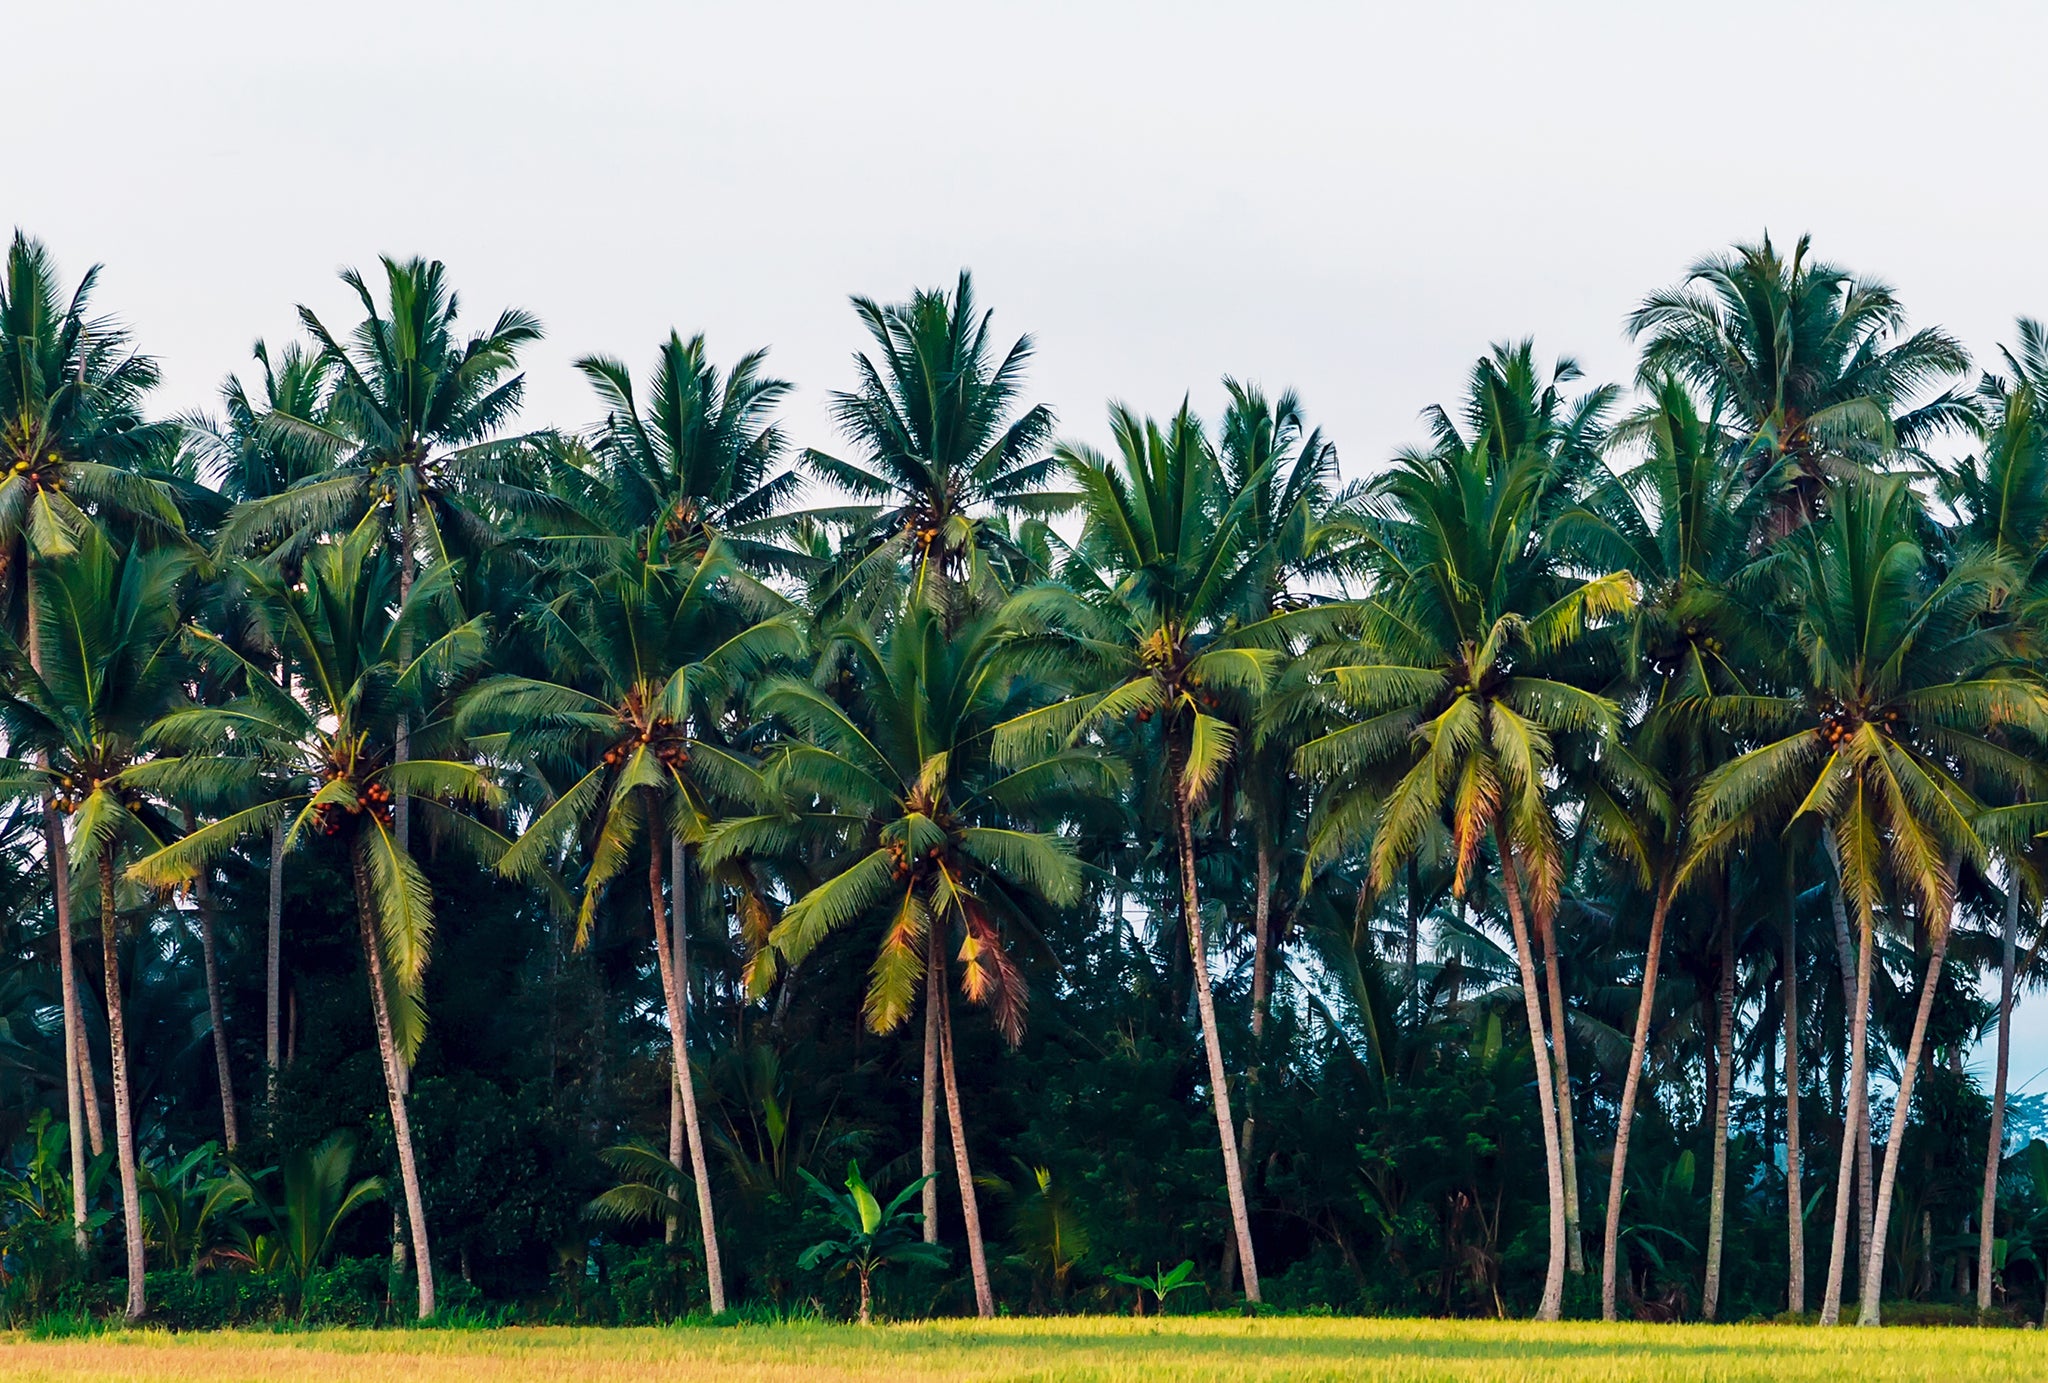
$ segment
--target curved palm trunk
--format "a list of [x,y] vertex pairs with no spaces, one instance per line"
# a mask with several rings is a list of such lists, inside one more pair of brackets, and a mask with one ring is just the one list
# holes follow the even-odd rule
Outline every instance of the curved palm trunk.
[[940,999],[940,1063],[952,1149],[963,1209],[963,1223],[968,1243],[971,1275],[975,1293],[978,1319],[992,1319],[995,1313],[992,1288],[987,1266],[984,1241],[964,1130],[964,1120],[960,1100],[950,1014],[950,997],[943,983],[938,988]]
[[285,826],[281,821],[273,826],[271,833],[266,943],[265,1044],[266,1101],[274,1105],[281,1057],[280,1026],[281,960]]
[[359,923],[359,937],[364,953],[376,1034],[399,1161],[413,1256],[417,1271],[419,1320],[431,1319],[436,1309],[434,1273],[420,1179],[407,1107],[405,1070],[392,1025],[384,965],[366,862],[359,845],[355,853],[353,876]]
[[1602,1284],[1602,1316],[1608,1322],[1616,1319],[1617,1264],[1626,1171],[1634,1117],[1640,1091],[1660,965],[1664,931],[1674,891],[1668,872],[1655,897],[1631,1052],[1619,1110],[1611,1167],[1603,1243]]
[[937,1130],[941,1045],[940,1024],[944,966],[937,927],[932,927],[927,938],[925,1014],[921,1102],[920,1165],[924,1183],[921,1192],[922,1236],[925,1243],[938,1243]]
[[1733,921],[1724,911],[1717,992],[1716,1085],[1713,1118],[1714,1142],[1711,1179],[1709,1235],[1702,1301],[1702,1319],[1712,1321],[1716,1318],[1720,1297],[1725,1238],[1729,1114],[1735,1073],[1733,1044],[1734,1036],[1735,966]]
[[[238,1147],[238,1127],[224,1015],[224,1005],[219,976],[216,940],[217,910],[206,871],[202,870],[193,880],[193,893],[197,907],[204,977],[221,1105],[225,1149],[232,1154]],[[195,823],[189,810],[184,816],[187,832],[194,828]]]
[[[686,881],[680,870],[673,881],[677,924],[673,940],[662,885],[662,854],[658,840],[650,839],[648,877],[659,972],[670,1029],[675,1090],[680,1096],[683,1126],[687,1136],[703,1237],[711,1310],[715,1315],[726,1311],[726,1298],[706,1158],[687,1052],[686,971],[679,962],[679,954],[686,943],[680,928],[686,915]],[[650,812],[650,823],[660,819]],[[673,846],[680,856],[680,841]]]
[[1224,1166],[1226,1186],[1235,1233],[1244,1296],[1252,1304],[1261,1301],[1258,1271],[1249,1223],[1248,1204],[1238,1151],[1237,1140],[1206,958],[1206,941],[1199,910],[1192,832],[1192,802],[1179,771],[1174,776],[1183,909],[1193,968],[1194,985]]
[[1788,898],[1784,944],[1782,984],[1786,1099],[1785,1153],[1786,1157],[1788,1241],[1788,1311],[1802,1315],[1805,1308],[1806,1273],[1800,1118],[1800,1070],[1798,1044],[1799,995],[1798,991],[1796,914]]
[[1585,1271],[1580,1219],[1574,1116],[1569,1075],[1566,1009],[1558,958],[1554,918],[1541,919],[1553,1060],[1555,1065],[1556,1095],[1566,1228],[1566,1269],[1576,1275]]
[[1544,1139],[1549,1215],[1549,1255],[1544,1288],[1536,1319],[1555,1322],[1561,1315],[1566,1252],[1565,1200],[1554,1085],[1536,971],[1518,877],[1505,832],[1496,823],[1495,836],[1502,863],[1502,876],[1525,1001]]
[[2010,1024],[2014,995],[2019,897],[2018,878],[2009,873],[2002,932],[2000,982],[1995,1074],[1980,1208],[1976,1287],[1977,1310],[1988,1313],[1991,1304],[1996,1196],[2002,1157],[2010,1052]]
[[1924,1049],[1925,1038],[1952,928],[1944,925],[1934,940],[1909,1042],[1894,1113],[1886,1144],[1885,1158],[1877,1195],[1871,1247],[1862,1276],[1859,1325],[1879,1325],[1883,1259],[1889,1218],[1916,1079]]
[[125,1033],[125,1017],[120,984],[116,883],[111,841],[102,844],[98,862],[101,898],[101,930],[105,999],[109,1032],[118,1167],[121,1180],[126,1251],[127,1289],[126,1318],[132,1322],[146,1315],[145,1256]]
[[1835,1205],[1827,1284],[1824,1293],[1820,1324],[1831,1326],[1839,1323],[1849,1226],[1849,1189],[1857,1145],[1867,1121],[1867,1045],[1869,998],[1873,943],[1873,924],[1866,916],[1861,923],[1855,970],[1856,982],[1851,1005],[1851,1057],[1845,1121],[1835,1189]]
[[56,819],[53,798],[45,794],[43,818],[47,866],[51,874],[54,906],[57,922],[64,1039],[68,1140],[72,1178],[74,1245],[81,1254],[87,1252],[86,1151],[79,1055],[82,1048],[82,1018],[77,999],[67,852],[61,825]]

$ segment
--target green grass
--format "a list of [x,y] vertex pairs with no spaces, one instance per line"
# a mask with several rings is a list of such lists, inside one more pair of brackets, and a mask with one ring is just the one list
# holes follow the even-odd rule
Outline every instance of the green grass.
[[1657,1380],[2016,1380],[2048,1377],[2048,1340],[2033,1332],[1965,1329],[1830,1330],[1784,1326],[1705,1327],[1372,1320],[1192,1318],[1153,1320],[1073,1318],[883,1326],[786,1326],[613,1330],[546,1328],[446,1331],[171,1334],[144,1330],[60,1341],[0,1336],[0,1377],[12,1383],[81,1383],[85,1380],[161,1380],[165,1383],[612,1383],[793,1379],[877,1383],[922,1383],[926,1380],[1276,1380],[1371,1379],[1399,1383],[1445,1380],[1503,1383],[1615,1383]]

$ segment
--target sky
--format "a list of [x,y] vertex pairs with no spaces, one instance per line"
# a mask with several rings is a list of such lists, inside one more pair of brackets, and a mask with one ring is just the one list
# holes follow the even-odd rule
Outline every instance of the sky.
[[[46,242],[69,274],[102,262],[99,298],[163,364],[162,409],[204,408],[256,339],[288,340],[306,303],[339,332],[356,319],[336,271],[390,254],[444,259],[475,328],[510,304],[538,313],[549,335],[528,357],[528,419],[573,425],[596,412],[572,361],[598,351],[643,368],[669,329],[706,333],[715,360],[767,345],[773,370],[800,385],[787,416],[797,443],[833,447],[827,404],[863,339],[847,295],[896,300],[971,268],[999,336],[1034,335],[1033,395],[1057,409],[1063,435],[1103,443],[1108,399],[1164,414],[1187,396],[1213,417],[1225,375],[1296,390],[1355,476],[1423,437],[1420,409],[1456,397],[1469,363],[1492,342],[1534,336],[1541,356],[1571,355],[1597,381],[1630,377],[1625,313],[1705,255],[1768,232],[1896,287],[1917,325],[1942,324],[1988,361],[2019,315],[2048,316],[2048,185],[2037,169],[2048,8],[1990,3],[1433,4],[1209,3],[606,3],[113,4],[77,0],[8,14],[5,118],[14,150],[0,215]],[[2015,1082],[2048,1065],[2048,999],[2016,1023]]]

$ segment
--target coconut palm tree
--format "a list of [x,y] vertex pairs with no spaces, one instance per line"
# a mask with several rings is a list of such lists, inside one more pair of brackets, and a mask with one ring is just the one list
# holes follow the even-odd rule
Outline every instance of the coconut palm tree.
[[[330,459],[325,447],[278,423],[276,417],[322,421],[333,376],[332,361],[293,342],[285,347],[274,362],[267,344],[259,339],[251,352],[260,370],[260,387],[254,394],[240,377],[229,375],[220,388],[221,416],[193,415],[183,423],[195,447],[201,476],[231,504],[244,504],[273,497],[327,469]],[[284,852],[281,823],[272,833],[269,845],[265,980],[265,1091],[273,1100],[281,1053],[280,1012]],[[210,905],[200,909],[210,1005],[213,1009],[216,1056],[228,1124],[227,1149],[235,1151],[227,1044],[222,1022]],[[230,579],[213,585],[222,625],[236,633],[239,595]],[[254,548],[227,556],[256,558],[266,554]],[[202,896],[207,882],[203,874],[193,885]],[[280,683],[288,677],[279,661]]]
[[878,580],[890,580],[907,559],[915,588],[943,609],[955,604],[989,545],[1019,557],[1003,528],[988,521],[995,513],[1049,513],[1064,502],[1041,492],[1058,467],[1046,451],[1055,419],[1044,404],[1020,408],[1024,375],[1034,350],[1030,336],[1020,336],[998,360],[990,336],[992,313],[978,312],[970,274],[963,270],[951,295],[939,289],[917,291],[908,303],[883,305],[859,296],[851,301],[874,343],[875,355],[856,355],[857,388],[832,395],[832,413],[859,456],[847,461],[812,448],[803,458],[812,472],[856,501],[837,516],[848,525],[848,542],[817,598],[820,612],[830,617]]
[[[1599,567],[1628,570],[1641,588],[1622,665],[1632,682],[1616,694],[1631,705],[1632,755],[1657,775],[1662,788],[1647,795],[1621,792],[1597,778],[1583,782],[1588,822],[1633,870],[1650,895],[1651,916],[1629,1062],[1623,1083],[1611,1163],[1602,1256],[1602,1318],[1615,1319],[1616,1270],[1628,1157],[1663,955],[1665,930],[1687,848],[1684,809],[1700,776],[1718,761],[1716,740],[1694,709],[1703,698],[1746,690],[1746,669],[1755,665],[1755,612],[1743,609],[1734,591],[1749,561],[1748,538],[1759,522],[1769,490],[1749,484],[1742,467],[1733,464],[1724,427],[1712,410],[1703,417],[1681,383],[1667,377],[1647,405],[1618,428],[1619,440],[1641,444],[1642,460],[1590,487],[1579,506],[1560,515],[1550,530],[1553,543]],[[1716,1119],[1725,1123],[1729,1081],[1718,1084]],[[1725,1187],[1726,1147],[1716,1145],[1716,1186]],[[1724,1202],[1715,1198],[1709,1220],[1718,1224]],[[1789,1164],[1796,1187],[1796,1149]]]
[[[670,843],[693,846],[703,839],[719,796],[747,792],[757,770],[704,732],[743,683],[801,643],[776,597],[746,578],[716,538],[689,567],[642,564],[569,580],[563,592],[530,615],[557,676],[549,680],[505,674],[485,680],[463,699],[457,726],[493,756],[528,769],[549,785],[548,802],[497,865],[510,878],[545,879],[552,853],[563,847],[589,854],[576,935],[580,945],[606,888],[626,866],[636,842],[645,842],[656,958],[670,1034],[674,1074],[695,1182],[712,1311],[724,1312],[726,1299],[704,1142],[687,1048],[688,975],[680,936],[673,935],[662,887]],[[667,882],[676,899],[675,926],[682,926],[688,881],[678,867]]]
[[937,1012],[939,1066],[979,1316],[990,1319],[995,1308],[968,1149],[951,1018],[948,951],[967,1000],[985,1009],[1011,1045],[1021,1038],[1027,1003],[1026,981],[1010,950],[1018,930],[1029,926],[1034,899],[1062,907],[1079,897],[1082,873],[1067,840],[1049,830],[1070,793],[1114,788],[1118,772],[1094,753],[1060,748],[1003,760],[992,751],[1003,728],[1027,705],[1034,683],[1008,665],[1009,646],[1030,636],[1036,622],[1028,604],[977,614],[950,630],[943,613],[913,600],[885,637],[861,623],[833,627],[819,661],[841,690],[787,677],[770,681],[753,698],[756,711],[775,718],[800,736],[776,758],[772,771],[785,799],[806,806],[731,818],[714,828],[703,852],[708,867],[741,853],[808,846],[832,860],[828,877],[790,904],[771,937],[786,962],[799,965],[830,933],[862,923],[880,929],[862,1012],[870,1031],[891,1032],[911,1016],[920,994]]
[[1954,385],[1969,363],[1961,344],[1935,327],[1905,334],[1906,312],[1890,286],[1809,257],[1810,237],[1802,235],[1788,261],[1766,235],[1761,242],[1704,258],[1689,269],[1684,283],[1649,295],[1628,318],[1629,332],[1643,343],[1638,377],[1651,388],[1668,375],[1723,401],[1754,479],[1772,476],[1778,496],[1769,522],[1778,535],[1814,516],[1823,487],[1832,478],[1877,468],[1896,453],[1919,454],[1926,443],[1947,431],[1974,427],[1977,409]]
[[[161,428],[143,421],[141,400],[159,379],[155,361],[129,349],[129,334],[115,319],[90,314],[98,267],[89,269],[67,297],[52,258],[41,244],[16,231],[9,247],[0,289],[0,593],[6,628],[18,634],[32,666],[40,665],[40,634],[31,587],[41,564],[68,557],[88,520],[79,503],[150,536],[174,536],[181,524],[169,487],[134,472],[161,440]],[[103,1146],[99,1104],[79,1005],[71,924],[72,906],[62,831],[53,811],[44,810],[45,848],[58,924],[76,1240],[84,1248],[86,1139],[96,1156]]]
[[[1582,491],[1607,477],[1601,451],[1618,388],[1605,384],[1568,396],[1566,387],[1583,377],[1576,360],[1561,356],[1546,374],[1537,363],[1532,338],[1513,343],[1497,343],[1473,364],[1459,418],[1440,405],[1427,410],[1437,451],[1448,454],[1479,450],[1499,465],[1518,457],[1541,457],[1534,471],[1541,479],[1534,505],[1541,525]],[[1575,1274],[1584,1272],[1577,1165],[1563,982],[1548,916],[1538,919],[1550,1006],[1565,1196],[1567,1269]]]
[[809,570],[807,555],[778,541],[797,521],[788,511],[804,478],[784,465],[788,442],[774,414],[794,386],[765,372],[765,349],[746,354],[724,375],[709,360],[702,334],[686,341],[672,331],[649,375],[644,403],[626,364],[613,358],[594,354],[576,362],[607,411],[589,449],[597,463],[586,475],[594,532],[652,562],[688,563],[698,559],[715,538],[749,568],[785,571]]
[[518,309],[504,310],[486,331],[458,339],[459,300],[440,261],[385,259],[383,308],[359,272],[347,269],[340,277],[361,302],[364,317],[344,346],[309,307],[299,308],[301,320],[320,348],[320,362],[335,375],[324,416],[307,416],[272,407],[265,415],[272,428],[326,451],[334,463],[238,507],[220,536],[223,549],[237,552],[251,542],[273,542],[292,555],[321,535],[355,531],[370,514],[399,558],[400,585],[407,591],[420,568],[499,537],[507,520],[554,508],[553,503],[524,480],[520,439],[503,435],[523,400],[524,376],[516,372],[518,352],[541,337],[539,321]]
[[1850,1114],[1841,1153],[1823,1323],[1838,1320],[1847,1239],[1848,1183],[1856,1133],[1866,1121],[1867,1028],[1875,921],[1887,884],[1912,908],[1933,949],[1900,1079],[1899,1100],[1876,1197],[1869,1261],[1862,1267],[1862,1322],[1876,1323],[1888,1215],[1926,1024],[1947,942],[1958,864],[1985,867],[1973,788],[2026,793],[2040,776],[2028,759],[2001,741],[2009,734],[2035,739],[2048,729],[2048,697],[2012,669],[2005,637],[1982,620],[2008,569],[1994,558],[1974,558],[1937,573],[1916,537],[1923,520],[1917,497],[1900,479],[1846,481],[1834,490],[1827,521],[1797,536],[1788,572],[1799,601],[1796,656],[1788,658],[1777,693],[1714,697],[1709,710],[1756,745],[1707,775],[1691,805],[1695,846],[1690,871],[1766,831],[1817,825],[1827,831],[1839,860],[1841,890],[1859,931],[1849,1073]]
[[[1995,594],[1990,618],[2021,643],[2022,651],[2038,665],[2041,655],[2038,613],[2048,601],[2048,420],[2041,415],[2048,402],[2048,328],[2023,317],[2017,324],[2017,344],[2002,350],[2005,373],[1987,376],[1978,390],[1989,420],[1982,449],[1955,462],[1937,462],[1936,494],[1957,518],[1940,535],[1957,558],[1978,551],[1992,551],[2010,565],[2013,589]],[[2019,900],[2024,888],[2021,850],[2008,848],[2004,929],[2002,939],[1992,1105],[1979,1224],[1977,1291],[1979,1311],[1990,1310],[1997,1182],[2003,1154]],[[2008,819],[2028,814],[2022,809],[1998,814]]]
[[[188,633],[193,655],[240,692],[223,706],[194,705],[166,714],[151,733],[165,755],[131,778],[142,789],[221,812],[217,819],[135,863],[129,873],[155,888],[183,885],[234,844],[283,824],[287,852],[325,838],[346,853],[418,1280],[418,1315],[424,1320],[435,1311],[434,1269],[407,1101],[405,1069],[424,1036],[423,984],[433,937],[433,891],[395,827],[394,801],[412,793],[438,839],[494,865],[510,842],[456,806],[463,803],[496,804],[503,794],[477,766],[450,758],[399,758],[399,730],[409,719],[430,715],[487,652],[487,623],[450,611],[453,568],[443,565],[419,579],[401,602],[399,562],[367,523],[341,541],[318,544],[304,554],[299,581],[290,585],[270,566],[244,561],[237,570],[266,641],[288,658],[296,690],[279,687],[268,663],[254,660],[216,634],[195,628]],[[448,737],[445,721],[416,721],[427,745]]]
[[119,860],[158,847],[170,824],[147,804],[140,790],[146,733],[155,719],[182,701],[187,668],[177,652],[188,556],[176,549],[130,549],[125,555],[89,523],[77,530],[68,559],[33,577],[36,628],[43,630],[38,667],[10,637],[0,636],[0,662],[6,690],[0,692],[0,724],[12,749],[34,755],[36,762],[10,764],[5,787],[15,799],[51,803],[74,822],[65,854],[96,878],[117,1149],[127,1250],[127,1317],[133,1321],[146,1314],[144,1229],[137,1175],[136,1124],[121,978]]
[[[1258,387],[1227,378],[1223,382],[1230,399],[1220,424],[1217,451],[1225,493],[1252,498],[1242,518],[1243,547],[1257,569],[1238,585],[1247,598],[1242,618],[1255,622],[1330,597],[1355,564],[1351,525],[1342,522],[1359,496],[1359,487],[1340,485],[1336,447],[1317,430],[1307,432],[1302,406],[1291,390],[1270,401]],[[1255,1038],[1263,1038],[1271,987],[1271,916],[1281,803],[1291,799],[1292,737],[1283,731],[1293,718],[1276,706],[1267,708],[1249,754],[1259,764],[1240,776],[1254,836],[1255,868],[1252,1022]]]
[[1247,1200],[1209,969],[1207,932],[1197,882],[1195,814],[1219,785],[1291,632],[1313,630],[1319,611],[1281,613],[1247,623],[1238,620],[1255,602],[1259,568],[1250,546],[1249,517],[1265,490],[1272,461],[1247,475],[1233,495],[1211,444],[1186,403],[1164,426],[1114,405],[1109,416],[1118,454],[1113,460],[1080,443],[1061,443],[1057,455],[1079,490],[1086,521],[1075,559],[1063,573],[1082,594],[1047,588],[1027,597],[1070,635],[1076,693],[1005,728],[1010,753],[1035,750],[1049,739],[1074,744],[1134,720],[1157,735],[1171,804],[1181,906],[1244,1293],[1249,1302],[1261,1299]]
[[[1369,531],[1375,594],[1364,608],[1364,634],[1353,653],[1326,673],[1331,696],[1356,719],[1305,744],[1296,758],[1306,775],[1350,782],[1350,797],[1327,806],[1309,857],[1312,868],[1368,841],[1369,885],[1385,891],[1440,818],[1449,816],[1456,892],[1463,895],[1489,836],[1497,850],[1535,1062],[1550,1196],[1550,1264],[1537,1316],[1554,1320],[1561,1310],[1569,1228],[1553,1047],[1563,1043],[1560,985],[1553,983],[1557,1029],[1547,1040],[1529,923],[1548,935],[1564,867],[1547,779],[1560,762],[1558,740],[1575,735],[1614,748],[1619,730],[1616,705],[1571,680],[1586,673],[1594,626],[1629,611],[1637,584],[1625,570],[1582,580],[1558,551],[1532,538],[1553,476],[1551,460],[1541,449],[1523,448],[1499,460],[1485,443],[1406,454],[1373,486],[1377,520]],[[1605,772],[1625,772],[1626,755],[1600,755]]]

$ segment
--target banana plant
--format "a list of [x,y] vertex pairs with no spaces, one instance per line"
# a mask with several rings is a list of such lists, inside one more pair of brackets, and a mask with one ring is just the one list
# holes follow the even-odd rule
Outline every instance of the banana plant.
[[799,1170],[842,1229],[842,1236],[812,1245],[799,1257],[799,1267],[807,1271],[831,1262],[839,1273],[851,1272],[858,1277],[860,1296],[858,1320],[863,1327],[872,1323],[872,1278],[877,1271],[891,1264],[943,1267],[948,1257],[943,1247],[923,1242],[918,1236],[922,1213],[904,1208],[921,1193],[927,1177],[917,1178],[883,1205],[863,1178],[857,1161],[850,1163],[844,1193],[832,1190],[806,1169]]

